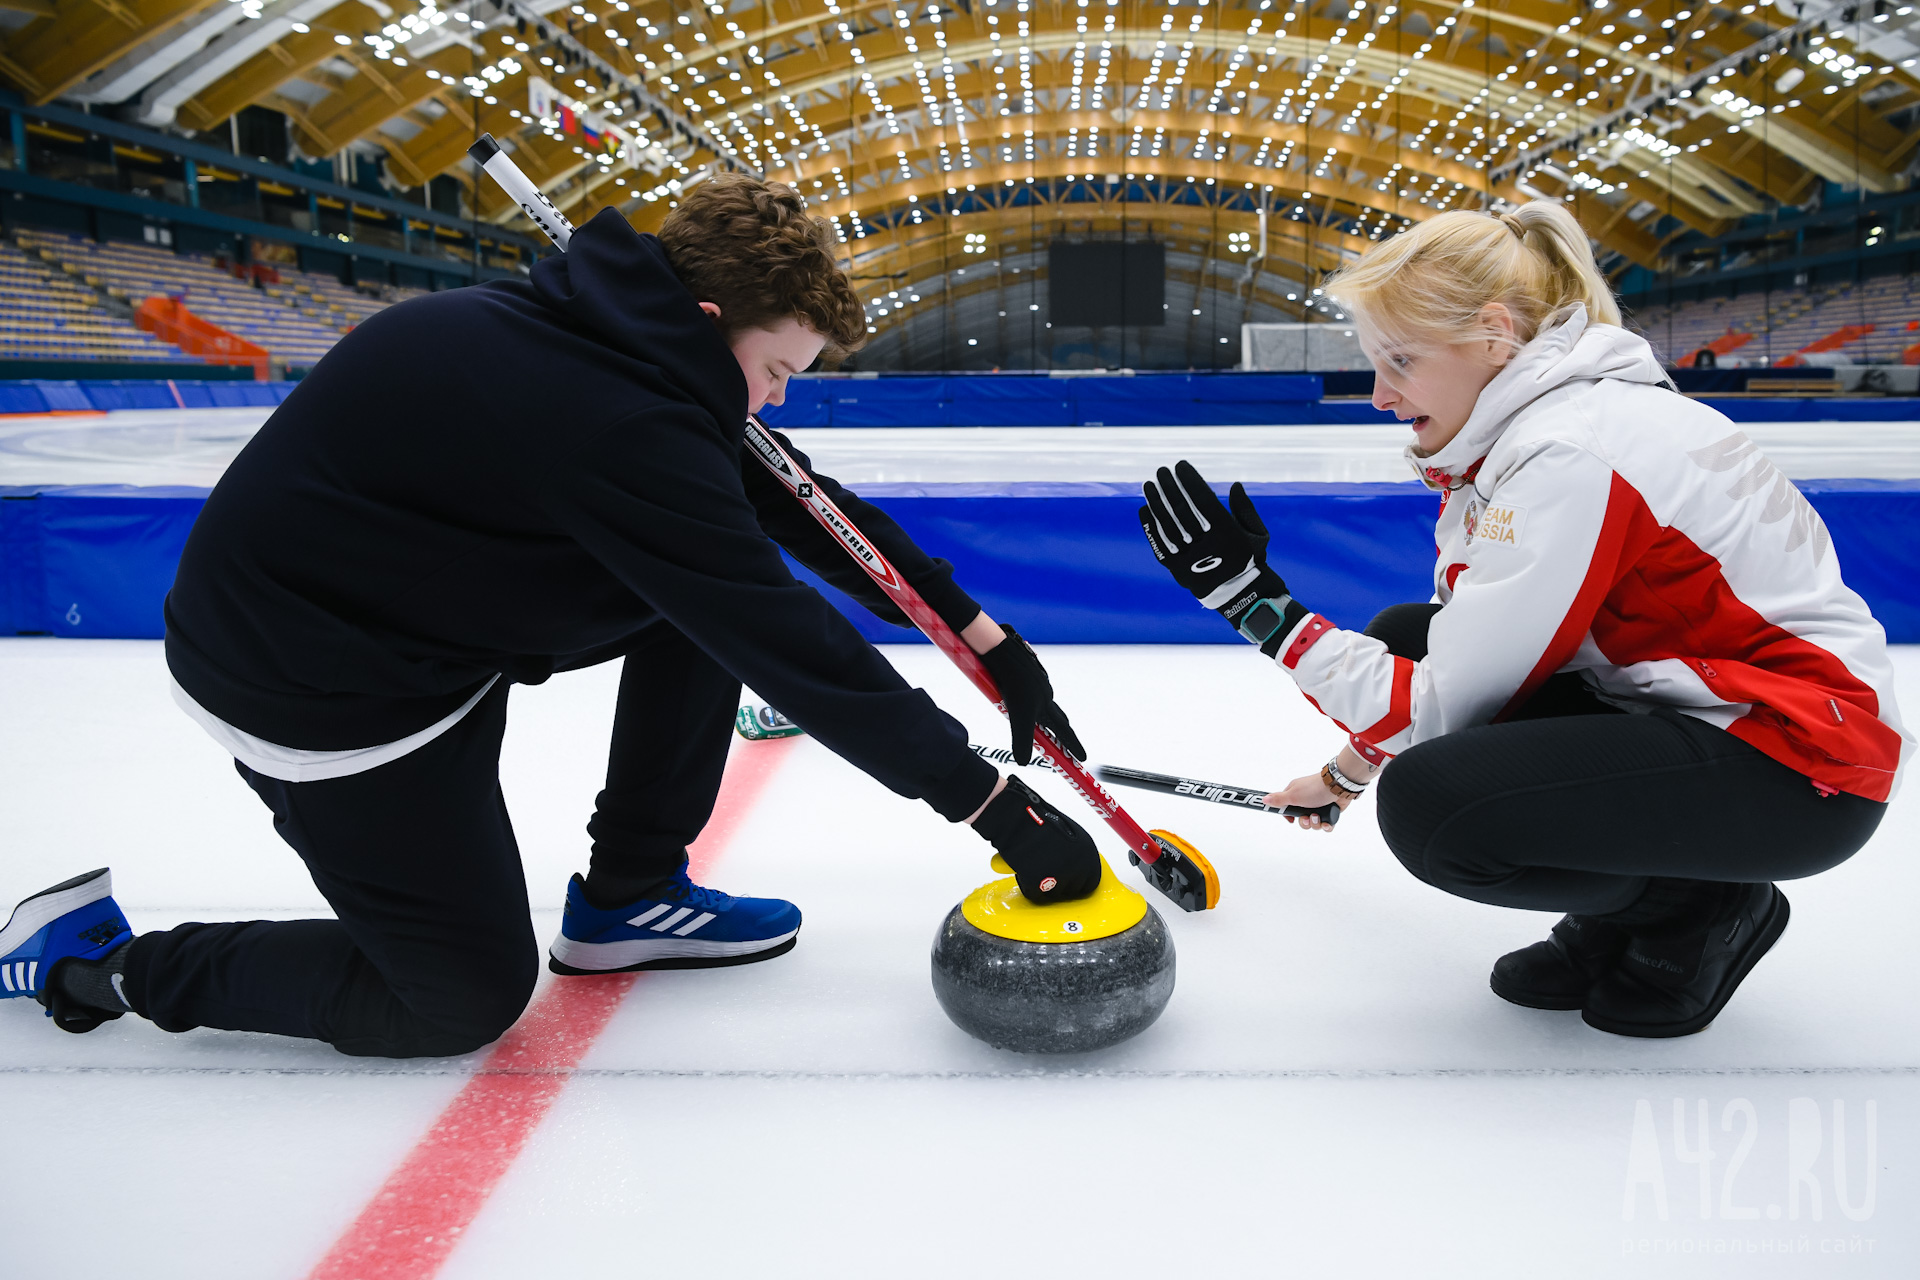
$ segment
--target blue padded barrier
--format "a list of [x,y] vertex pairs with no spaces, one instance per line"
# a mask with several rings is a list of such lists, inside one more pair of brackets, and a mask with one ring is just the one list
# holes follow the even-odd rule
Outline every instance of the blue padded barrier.
[[1303,416],[1301,420],[1323,425],[1364,424],[1391,424],[1399,421],[1393,413],[1376,409],[1367,400],[1349,400],[1345,401],[1323,401],[1317,404],[1302,407],[1312,412],[1311,418]]
[[1893,643],[1920,643],[1920,481],[1853,479],[1849,480],[1810,480],[1796,482],[1828,527],[1845,582],[1865,600]]
[[[1396,419],[1362,399],[1326,400],[1321,397],[1321,375],[1223,374],[1143,374],[1129,377],[996,375],[798,378],[789,383],[788,404],[768,409],[764,416],[775,427],[885,427],[1287,425],[1393,423]],[[1702,400],[1736,422],[1920,421],[1920,399],[1907,397],[1791,398],[1727,397]]]
[[[996,620],[1013,623],[1035,643],[1239,643],[1237,637],[1172,581],[1147,550],[1138,522],[1139,490],[1132,485],[1072,483],[868,485],[860,492],[888,512],[920,545],[954,563],[956,578]],[[1437,497],[1415,481],[1400,484],[1253,484],[1246,487],[1272,528],[1287,531],[1289,586],[1322,614],[1358,627],[1387,604],[1430,597]],[[880,621],[832,588],[824,588],[864,635],[879,642],[916,638]],[[821,582],[802,568],[799,575],[819,587]]]
[[169,590],[186,537],[208,491],[192,487],[103,485],[50,488],[38,497],[42,567],[42,624],[32,630],[79,638],[158,638],[163,635],[161,603]]
[[90,380],[68,381],[36,380],[0,382],[0,415],[57,412],[100,412],[117,410],[228,407],[274,407],[285,400],[297,383],[289,381],[195,380]]
[[828,387],[831,425],[838,427],[932,427],[949,425],[950,419],[945,378],[887,378],[833,380]]
[[[276,384],[260,382],[207,382],[200,385],[211,405],[217,407],[276,407],[284,395],[276,389]],[[283,384],[290,390],[293,384]]]
[[788,380],[783,405],[768,408],[762,415],[770,421],[777,419],[783,429],[831,426],[831,419],[828,392],[834,382],[816,378],[796,378]]
[[[1699,369],[1671,368],[1667,371],[1681,392],[1694,395],[1707,395],[1748,392],[1749,387],[1772,381],[1832,378],[1835,371],[1829,367],[1800,366],[1796,367]],[[1374,374],[1371,369],[1324,372],[1329,395],[1370,395],[1374,386]]]
[[957,377],[946,380],[950,402],[949,417],[952,426],[1069,426],[1078,425],[1070,380],[1044,377]]
[[1230,376],[1195,376],[1188,381],[1192,395],[1192,420],[1213,426],[1258,426],[1273,419],[1273,412],[1298,413],[1301,407],[1318,404],[1321,397],[1321,380],[1314,374],[1234,374]]
[[[1037,643],[1239,643],[1236,637],[1173,584],[1146,552],[1137,520],[1138,491],[1130,486],[1088,484],[868,485],[861,490],[927,549],[954,562],[957,578],[992,616],[1015,625]],[[1431,598],[1437,498],[1415,481],[1400,484],[1256,484],[1247,486],[1276,538],[1274,555],[1298,597],[1342,626],[1360,628],[1386,604]],[[1800,485],[1829,527],[1843,571],[1896,643],[1920,643],[1920,481],[1833,480]],[[862,633],[875,640],[913,640],[827,588]]]
[[292,382],[246,382],[242,381],[178,382],[171,384],[179,396],[181,405],[188,408],[223,407],[275,407],[298,385]]
[[1079,378],[1071,380],[1078,422],[1090,426],[1143,426],[1185,424],[1192,421],[1194,404],[1187,375],[1158,375],[1132,378]]
[[[955,563],[957,579],[994,615],[1040,643],[1240,643],[1225,627],[1176,587],[1147,554],[1137,523],[1138,491],[1127,485],[1030,483],[1003,485],[870,485],[862,489],[925,547]],[[161,605],[204,489],[79,486],[0,490],[0,634],[37,633],[82,637],[150,638],[162,634]],[[1400,484],[1255,484],[1249,490],[1276,536],[1275,557],[1301,599],[1342,626],[1362,627],[1381,606],[1430,596],[1436,497],[1415,482]],[[1920,643],[1920,481],[1833,480],[1801,484],[1826,523],[1845,576],[1897,643]],[[889,627],[828,588],[862,633],[876,640],[912,640],[914,634]]]
[[0,384],[0,414],[45,413],[48,409],[46,398],[38,387],[29,383],[6,382]]
[[[1027,375],[804,378],[791,381],[787,403],[766,411],[767,421],[783,429],[807,426],[860,427],[1141,425],[1221,425],[1355,420],[1340,405],[1331,419],[1320,415],[1321,379],[1316,375],[1244,374],[1148,374],[1129,377],[1055,377]],[[1362,404],[1368,420],[1382,416]]]
[[44,578],[38,490],[26,487],[0,487],[0,636],[45,631]]
[[179,395],[182,406],[188,408],[233,407],[231,402],[223,403],[215,399],[212,388],[219,384],[201,383],[175,382],[172,389]]
[[[1008,375],[798,378],[790,381],[785,404],[766,410],[766,420],[783,429],[814,427],[1298,425],[1392,423],[1394,416],[1374,409],[1366,400],[1322,400],[1320,375],[1224,373],[1216,374],[1145,374],[1129,377]],[[285,400],[297,383],[232,380],[34,380],[0,382],[0,414],[212,407],[273,407]],[[1736,422],[1920,421],[1920,397],[1733,398],[1702,400]]]
[[28,384],[38,389],[44,399],[47,411],[91,411],[94,407],[87,397],[82,384],[77,381],[33,380]]
[[1920,421],[1920,398],[1867,396],[1843,398],[1782,398],[1759,396],[1750,398],[1702,397],[1700,401],[1717,410],[1735,422]]
[[127,409],[170,409],[180,407],[172,391],[165,382],[114,382],[84,382],[83,387],[91,407],[103,411]]

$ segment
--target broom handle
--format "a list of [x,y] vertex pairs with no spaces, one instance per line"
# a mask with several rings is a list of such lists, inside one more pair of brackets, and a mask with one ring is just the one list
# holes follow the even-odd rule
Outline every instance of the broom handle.
[[[749,416],[744,439],[756,457],[807,509],[881,589],[1003,714],[1004,702],[983,661],[925,601],[888,560],[827,497],[755,416]],[[1034,726],[1034,744],[1045,760],[1101,817],[1144,863],[1158,862],[1162,847],[1135,821],[1090,772],[1071,756],[1043,726]]]

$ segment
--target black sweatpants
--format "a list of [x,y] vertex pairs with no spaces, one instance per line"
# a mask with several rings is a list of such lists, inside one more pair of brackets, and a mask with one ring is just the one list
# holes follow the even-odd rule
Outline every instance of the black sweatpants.
[[[316,1038],[350,1055],[401,1057],[465,1054],[497,1038],[518,1018],[533,992],[539,961],[520,856],[497,775],[510,686],[502,682],[455,726],[412,754],[362,774],[319,782],[289,783],[238,768],[272,811],[277,832],[299,854],[338,919],[191,924],[138,937],[129,953],[124,989],[133,1009],[171,1032],[205,1026]],[[740,685],[678,631],[661,623],[626,655],[606,790],[591,825],[594,866],[636,883],[658,882],[684,864],[686,847],[710,817],[723,772]]]
[[[1650,876],[1751,883],[1808,877],[1837,865],[1866,844],[1887,806],[1847,793],[1824,797],[1803,776],[1722,729],[1669,709],[1629,715],[1599,700],[1575,673],[1553,675],[1518,713],[1503,723],[1466,729],[1418,744],[1391,761],[1377,784],[1379,825],[1390,849],[1416,878],[1457,896],[1494,905],[1588,915],[1619,912],[1641,897]],[[1407,604],[1384,609],[1366,630],[1399,656],[1418,661],[1427,654],[1427,626],[1440,605]]]

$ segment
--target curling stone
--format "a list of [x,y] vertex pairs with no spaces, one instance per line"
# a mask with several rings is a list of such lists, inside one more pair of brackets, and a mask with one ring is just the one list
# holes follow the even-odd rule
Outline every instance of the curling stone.
[[[1011,875],[979,887],[946,915],[932,949],[932,981],[937,1000],[956,1025],[996,1048],[1023,1053],[1076,1053],[1102,1049],[1124,1041],[1148,1027],[1166,1007],[1175,985],[1175,949],[1165,923],[1140,894],[1118,881],[1105,861],[1098,889],[1088,898],[1044,906],[1025,899]],[[994,869],[1011,870],[997,856]]]

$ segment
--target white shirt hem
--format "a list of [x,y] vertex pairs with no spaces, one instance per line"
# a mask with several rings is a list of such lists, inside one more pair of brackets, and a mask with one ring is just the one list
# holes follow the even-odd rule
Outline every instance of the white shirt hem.
[[362,748],[326,751],[289,748],[247,733],[227,723],[202,707],[169,675],[173,701],[222,747],[255,773],[289,782],[323,781],[363,773],[406,756],[451,729],[477,705],[500,679],[497,673],[456,711],[430,726],[396,741]]

